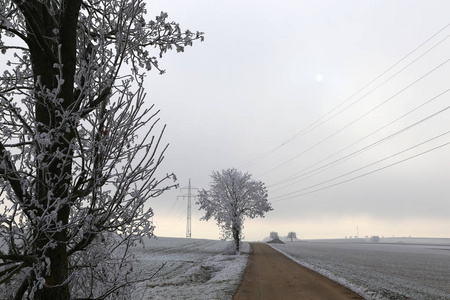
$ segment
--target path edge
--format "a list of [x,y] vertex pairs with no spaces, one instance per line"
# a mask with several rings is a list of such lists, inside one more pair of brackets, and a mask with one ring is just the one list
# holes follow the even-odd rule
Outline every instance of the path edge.
[[272,248],[296,263],[304,267],[325,277],[333,281],[342,286],[343,286],[367,300],[374,300],[379,299],[377,294],[369,291],[365,288],[350,282],[344,278],[340,277],[325,269],[320,268],[313,265],[309,263],[302,261],[299,259],[282,250],[275,247],[271,244],[267,244]]

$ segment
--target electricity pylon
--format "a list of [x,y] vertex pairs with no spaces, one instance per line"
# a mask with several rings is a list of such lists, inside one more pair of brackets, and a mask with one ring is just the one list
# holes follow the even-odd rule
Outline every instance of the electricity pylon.
[[183,197],[183,200],[186,196],[188,198],[187,209],[187,217],[186,234],[186,238],[191,238],[192,233],[191,228],[191,200],[192,198],[196,198],[198,196],[192,194],[192,190],[199,190],[196,188],[192,188],[191,185],[191,179],[189,179],[189,183],[187,188],[181,188],[180,190],[182,191],[187,189],[187,194],[179,196],[177,197]]

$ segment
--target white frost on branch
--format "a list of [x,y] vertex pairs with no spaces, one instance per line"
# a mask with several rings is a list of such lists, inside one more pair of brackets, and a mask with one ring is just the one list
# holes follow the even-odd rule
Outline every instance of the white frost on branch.
[[214,218],[221,229],[224,238],[234,238],[237,253],[239,251],[244,219],[249,218],[264,217],[265,213],[273,209],[267,199],[268,196],[266,186],[260,181],[253,181],[250,174],[241,172],[233,168],[224,170],[221,172],[213,172],[211,176],[212,180],[209,190],[203,190],[199,192],[199,197],[198,204],[200,204],[200,210],[205,210],[205,215],[201,220],[207,220]]
[[156,110],[150,107],[143,88],[145,72],[155,69],[163,73],[156,58],[171,50],[182,51],[196,40],[204,40],[201,32],[182,31],[177,23],[169,21],[167,13],[162,13],[153,20],[147,21],[145,0],[103,0],[37,1],[0,0],[0,50],[9,60],[0,78],[0,294],[8,298],[53,299],[53,292],[63,294],[65,298],[130,299],[134,282],[141,277],[132,270],[134,259],[127,249],[142,239],[153,234],[152,209],[144,206],[148,199],[156,197],[175,184],[166,182],[175,178],[173,174],[157,177],[167,146],[161,140],[166,126],[160,125]]

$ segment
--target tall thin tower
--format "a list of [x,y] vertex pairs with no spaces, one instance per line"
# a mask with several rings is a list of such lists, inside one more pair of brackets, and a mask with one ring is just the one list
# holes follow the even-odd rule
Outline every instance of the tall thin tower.
[[191,179],[189,179],[188,190],[188,194],[187,213],[187,219],[186,234],[186,238],[191,238],[191,200]]
[[192,190],[199,190],[196,188],[192,188],[191,183],[191,179],[189,179],[189,183],[187,188],[181,188],[181,190],[187,190],[187,194],[179,196],[184,198],[187,197],[187,215],[186,234],[186,238],[191,238],[192,233],[191,222],[191,204],[192,198],[198,197],[192,193]]

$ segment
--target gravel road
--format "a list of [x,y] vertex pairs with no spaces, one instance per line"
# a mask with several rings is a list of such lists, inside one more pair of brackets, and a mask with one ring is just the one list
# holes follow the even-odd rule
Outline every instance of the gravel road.
[[261,243],[251,243],[251,251],[242,281],[240,286],[232,300],[257,299],[276,300],[298,300],[307,299],[334,300],[363,299],[363,298],[346,288],[323,276],[302,266],[265,244]]

